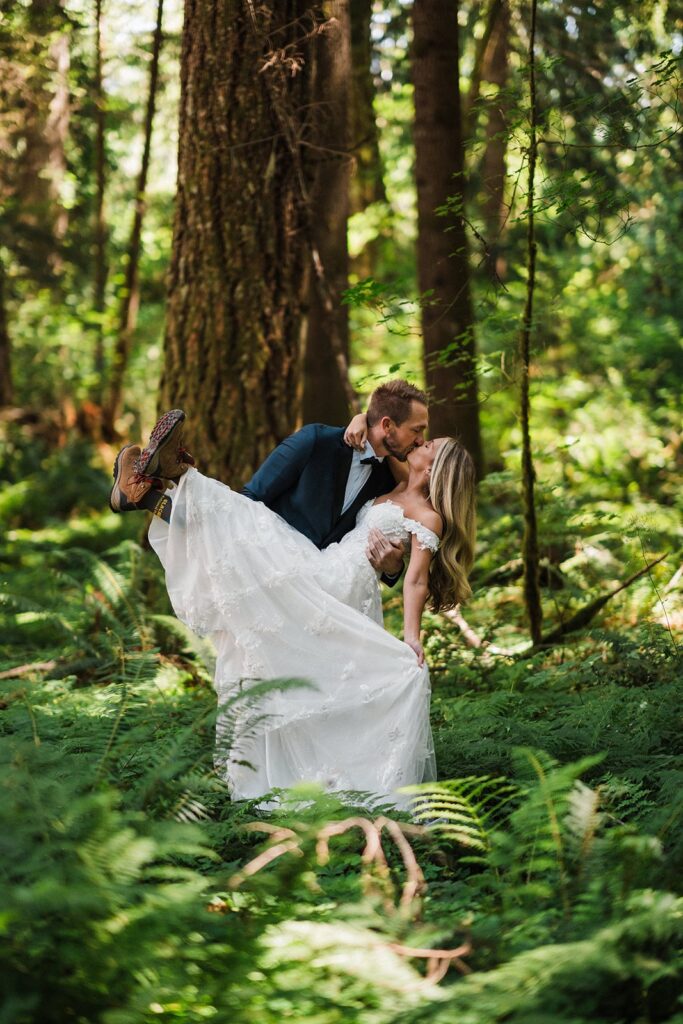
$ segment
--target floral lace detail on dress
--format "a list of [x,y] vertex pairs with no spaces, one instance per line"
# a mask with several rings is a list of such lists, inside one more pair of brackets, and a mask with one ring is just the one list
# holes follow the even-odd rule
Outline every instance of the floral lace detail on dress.
[[401,539],[408,540],[407,535],[412,534],[417,537],[420,550],[428,549],[435,553],[440,543],[438,535],[418,521],[406,516],[402,507],[394,501],[388,499],[377,504],[368,503],[361,509],[358,518],[358,524],[367,523],[368,528],[373,527],[380,530],[392,539]]
[[418,547],[422,550],[428,549],[434,553],[437,551],[440,543],[438,535],[417,521],[407,517],[404,517],[405,528],[416,537],[418,541]]

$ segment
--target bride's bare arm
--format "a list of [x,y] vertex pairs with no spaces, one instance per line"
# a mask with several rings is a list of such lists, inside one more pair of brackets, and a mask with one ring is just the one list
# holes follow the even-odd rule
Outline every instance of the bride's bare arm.
[[[434,553],[430,549],[420,547],[418,538],[412,534],[410,559],[403,588],[404,608],[404,641],[416,652],[420,666],[424,663],[424,654],[420,640],[420,633],[422,616],[429,592],[428,582],[429,576],[429,566]],[[428,512],[421,519],[423,525],[441,537],[443,526],[440,516],[434,512]]]
[[417,538],[413,535],[411,545],[411,552],[409,565],[406,575],[403,592],[404,606],[404,641],[416,652],[420,666],[424,663],[424,654],[420,641],[421,619],[428,595],[428,575],[432,552],[428,549],[420,549]]
[[359,451],[364,451],[367,437],[367,417],[365,413],[358,413],[353,418],[347,427],[344,436],[344,440],[347,445]]

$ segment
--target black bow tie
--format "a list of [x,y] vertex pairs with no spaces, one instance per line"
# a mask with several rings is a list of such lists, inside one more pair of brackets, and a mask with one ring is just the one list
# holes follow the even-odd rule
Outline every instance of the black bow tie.
[[374,456],[368,456],[360,459],[360,465],[368,465],[372,466],[377,465],[381,465],[380,459]]

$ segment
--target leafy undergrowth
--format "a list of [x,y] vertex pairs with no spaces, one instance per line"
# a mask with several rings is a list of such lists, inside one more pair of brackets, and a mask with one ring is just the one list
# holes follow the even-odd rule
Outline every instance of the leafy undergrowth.
[[[683,762],[680,736],[681,654],[671,630],[653,619],[629,628],[612,612],[564,647],[529,657],[496,657],[466,648],[455,626],[430,617],[426,645],[433,668],[433,721],[441,781],[417,792],[414,817],[429,824],[422,834],[404,826],[417,865],[388,825],[366,860],[361,823],[348,818],[368,811],[304,787],[273,813],[231,801],[212,760],[216,714],[209,650],[172,618],[156,557],[139,546],[141,519],[82,510],[67,521],[48,518],[47,494],[38,490],[34,522],[13,521],[0,550],[0,763],[0,862],[3,868],[0,925],[1,1024],[193,1022],[432,1022],[542,1024],[683,1022],[682,973]],[[468,616],[482,634],[518,605],[515,588],[477,592]],[[443,981],[436,983],[438,965],[409,950],[461,950]],[[492,515],[484,532],[484,547],[504,558],[505,534]],[[562,572],[577,601],[590,581],[564,558]],[[396,627],[396,595],[388,595],[387,620]]]

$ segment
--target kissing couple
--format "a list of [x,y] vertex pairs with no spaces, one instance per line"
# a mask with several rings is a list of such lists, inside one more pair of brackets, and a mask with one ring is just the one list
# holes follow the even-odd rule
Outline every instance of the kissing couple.
[[[422,613],[428,601],[434,610],[452,608],[470,596],[467,576],[473,562],[475,530],[475,476],[472,458],[457,438],[424,439],[428,421],[427,395],[406,381],[392,380],[374,390],[367,409],[345,429],[311,423],[279,444],[240,493],[200,473],[182,443],[184,412],[172,409],[158,420],[146,449],[127,444],[116,457],[110,503],[116,513],[146,508],[154,513],[148,537],[165,570],[167,590],[176,616],[198,634],[211,638],[216,650],[215,686],[220,708],[243,692],[248,700],[217,724],[217,738],[229,732],[228,753],[219,762],[233,800],[258,798],[278,788],[310,780],[331,791],[362,791],[402,806],[407,802],[398,789],[437,777],[429,716],[430,682],[420,638]],[[402,575],[404,556],[408,561],[403,588],[404,641],[383,629],[380,579],[393,586]],[[258,717],[249,712],[248,693],[263,680],[305,680],[309,685],[256,688]]]

